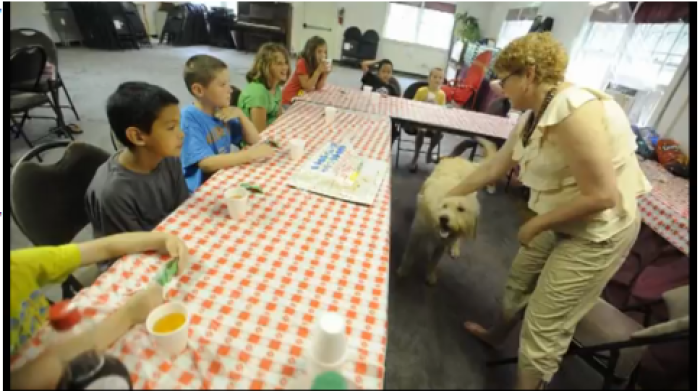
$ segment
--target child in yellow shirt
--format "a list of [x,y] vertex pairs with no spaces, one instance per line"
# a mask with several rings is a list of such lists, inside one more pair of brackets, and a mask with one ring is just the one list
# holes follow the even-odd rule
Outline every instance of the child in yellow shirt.
[[[179,259],[178,268],[180,272],[187,266],[187,248],[177,236],[159,232],[139,232],[114,235],[83,243],[58,246],[37,247],[13,251],[10,255],[10,352],[13,357],[46,322],[49,304],[40,288],[49,284],[60,283],[77,268],[129,254],[153,250],[159,250]],[[48,349],[35,359],[12,372],[10,389],[38,389],[55,388],[62,374],[65,364],[86,351],[93,350],[101,351],[106,349],[132,326],[143,321],[150,311],[162,302],[162,290],[158,285],[133,295],[124,305],[88,331]]]
[[[428,86],[419,88],[414,96],[414,100],[445,106],[446,102],[446,97],[444,92],[440,87],[444,80],[444,71],[439,68],[435,68],[430,71],[428,82]],[[432,163],[432,156],[434,148],[437,146],[442,136],[440,132],[433,130],[428,130],[424,128],[408,128],[405,133],[415,135],[415,152],[409,170],[414,174],[417,170],[417,162],[424,140],[426,134],[430,139],[430,143],[426,157],[426,163]]]

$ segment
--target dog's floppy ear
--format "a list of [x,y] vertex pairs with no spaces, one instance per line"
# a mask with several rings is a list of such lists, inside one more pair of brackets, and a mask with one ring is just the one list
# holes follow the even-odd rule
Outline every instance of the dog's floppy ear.
[[470,220],[467,228],[466,226],[464,232],[464,237],[470,239],[475,239],[477,235],[478,224],[479,218],[478,214],[474,214],[469,218]]

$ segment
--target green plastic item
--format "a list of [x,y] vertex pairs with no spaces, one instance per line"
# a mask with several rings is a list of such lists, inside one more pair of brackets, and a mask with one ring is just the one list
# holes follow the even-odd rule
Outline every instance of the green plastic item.
[[333,371],[327,371],[317,376],[314,380],[311,387],[312,390],[347,390],[347,383],[345,379],[342,375],[337,372]]
[[241,183],[240,186],[253,193],[257,193],[262,194],[263,192],[262,188],[259,186],[247,183]]
[[174,258],[173,260],[169,261],[156,279],[156,281],[159,285],[164,286],[177,274],[178,270],[178,258]]

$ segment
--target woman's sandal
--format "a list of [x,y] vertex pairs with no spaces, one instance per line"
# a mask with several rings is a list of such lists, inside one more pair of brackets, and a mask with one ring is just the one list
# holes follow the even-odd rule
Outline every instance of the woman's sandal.
[[67,126],[68,130],[70,133],[75,135],[82,134],[84,133],[80,126],[76,124],[70,124],[68,125]]

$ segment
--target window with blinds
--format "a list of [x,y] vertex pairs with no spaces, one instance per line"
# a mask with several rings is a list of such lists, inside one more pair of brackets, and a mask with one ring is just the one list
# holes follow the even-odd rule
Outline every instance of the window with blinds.
[[580,85],[598,89],[623,88],[632,92],[625,105],[632,122],[641,126],[647,125],[653,111],[673,79],[689,49],[688,3],[672,2],[637,3],[634,10],[625,2],[612,2],[595,8],[589,20],[584,26],[580,34],[578,43],[574,49],[567,72],[567,79]]
[[512,41],[527,34],[532,26],[532,24],[536,17],[538,12],[538,7],[529,7],[527,8],[510,9],[507,14],[506,18],[501,27],[496,45],[498,49],[503,49]]
[[387,39],[427,46],[445,50],[449,50],[454,24],[455,4],[438,2],[392,2],[388,4],[383,36]]

